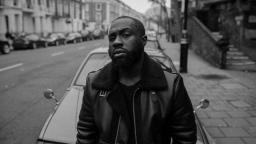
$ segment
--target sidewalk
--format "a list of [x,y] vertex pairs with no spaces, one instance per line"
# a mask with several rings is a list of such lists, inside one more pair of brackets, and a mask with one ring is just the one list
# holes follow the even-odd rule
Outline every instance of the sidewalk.
[[[256,144],[256,73],[250,73],[244,72],[223,70],[215,67],[206,62],[190,50],[189,49],[188,64],[188,73],[182,74],[184,81],[192,102],[195,106],[202,98],[206,98],[210,100],[210,105],[207,109],[198,111],[198,115],[209,134],[213,137],[217,144]],[[166,54],[171,57],[178,70],[179,68],[179,62],[180,50],[179,45],[166,42],[164,39],[160,39],[160,44]]]

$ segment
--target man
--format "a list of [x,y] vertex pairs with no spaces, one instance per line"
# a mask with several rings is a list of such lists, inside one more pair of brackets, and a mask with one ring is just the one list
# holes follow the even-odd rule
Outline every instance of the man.
[[87,78],[82,107],[80,113],[77,129],[77,144],[114,144],[118,143],[129,144],[170,144],[170,142],[182,144],[192,144],[196,142],[196,125],[191,102],[188,96],[181,77],[179,74],[164,72],[160,66],[150,58],[144,51],[147,39],[144,27],[141,22],[134,18],[126,16],[122,16],[113,20],[108,33],[109,43],[109,56],[113,60],[99,71],[89,73]]

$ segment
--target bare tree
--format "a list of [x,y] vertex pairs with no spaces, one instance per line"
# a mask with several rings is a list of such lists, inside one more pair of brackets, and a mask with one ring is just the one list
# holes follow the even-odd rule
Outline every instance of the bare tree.
[[[170,19],[166,5],[166,0],[148,0],[153,3],[159,4],[159,5],[161,9],[160,12],[162,9],[165,15],[164,20],[168,20],[167,21],[167,26],[164,28],[166,28],[166,32],[167,40],[170,41],[171,30],[169,29],[171,28],[170,25]],[[159,22],[164,24],[162,17],[162,15],[160,15],[161,19],[160,19],[161,21]],[[166,16],[166,19],[165,18]]]

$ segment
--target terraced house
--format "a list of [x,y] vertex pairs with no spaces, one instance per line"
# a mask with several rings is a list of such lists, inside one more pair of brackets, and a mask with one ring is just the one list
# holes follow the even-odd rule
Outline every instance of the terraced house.
[[100,27],[106,29],[109,25],[112,19],[122,15],[127,15],[132,16],[138,18],[143,21],[145,21],[144,16],[140,13],[134,10],[120,0],[0,0],[0,35],[4,35],[6,32],[15,33],[34,33],[43,34],[53,32],[75,32],[80,31],[86,29],[95,29],[95,27]]

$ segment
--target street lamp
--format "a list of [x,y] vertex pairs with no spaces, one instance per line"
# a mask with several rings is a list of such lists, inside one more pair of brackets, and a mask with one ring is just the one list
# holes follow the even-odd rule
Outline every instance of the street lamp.
[[182,10],[184,17],[183,16],[183,21],[182,34],[180,44],[181,44],[180,57],[180,70],[178,70],[182,73],[187,73],[187,69],[188,53],[188,39],[187,26],[187,22],[188,0],[182,0],[182,6],[183,4]]

